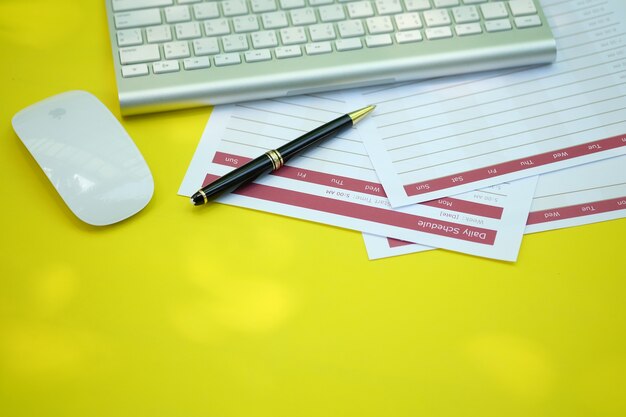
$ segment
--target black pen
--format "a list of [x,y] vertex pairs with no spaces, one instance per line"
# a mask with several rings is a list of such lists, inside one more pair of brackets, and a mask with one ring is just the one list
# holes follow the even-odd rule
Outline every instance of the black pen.
[[325,124],[274,150],[271,150],[225,175],[197,191],[191,198],[192,205],[202,205],[222,194],[233,190],[252,181],[261,175],[277,170],[283,166],[285,162],[295,155],[316,144],[336,134],[340,131],[353,126],[373,110],[375,106],[371,105],[344,115]]

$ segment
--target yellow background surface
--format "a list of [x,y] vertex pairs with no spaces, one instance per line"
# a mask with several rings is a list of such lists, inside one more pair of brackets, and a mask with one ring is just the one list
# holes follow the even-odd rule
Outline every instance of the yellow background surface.
[[229,417],[360,416],[455,417],[626,416],[626,301],[625,219],[525,237],[517,264],[497,262],[440,250],[379,261],[368,261],[360,233],[223,205],[196,209],[176,193],[210,114],[210,108],[134,117],[121,120],[152,168],[156,191],[148,207],[132,219],[111,227],[97,228],[83,224],[71,214],[11,128],[10,119],[19,110],[46,97],[79,88],[95,94],[120,118],[103,1],[1,0],[0,5],[0,171],[0,415],[6,417],[45,416],[204,416]]

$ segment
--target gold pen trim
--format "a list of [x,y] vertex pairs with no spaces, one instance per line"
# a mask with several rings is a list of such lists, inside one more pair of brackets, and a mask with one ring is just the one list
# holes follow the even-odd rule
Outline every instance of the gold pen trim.
[[273,170],[274,171],[278,170],[280,168],[284,165],[284,161],[282,155],[276,150],[271,150],[265,153],[265,154],[270,160],[272,164]]
[[368,114],[375,109],[376,105],[370,105],[368,106],[350,113],[348,115],[352,120],[353,126],[357,123],[362,119]]
[[207,204],[208,203],[208,199],[204,191],[203,190],[199,190],[198,193],[200,193],[202,196],[204,200],[204,204]]

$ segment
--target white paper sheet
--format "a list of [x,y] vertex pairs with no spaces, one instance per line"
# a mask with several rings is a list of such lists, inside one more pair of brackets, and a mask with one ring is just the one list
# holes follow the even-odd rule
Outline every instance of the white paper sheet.
[[377,113],[359,126],[367,148],[391,203],[395,207],[442,197],[502,182],[625,154],[626,149],[626,3],[622,0],[581,0],[577,1],[541,0],[557,40],[558,56],[556,64],[524,70],[514,69],[468,76],[431,80],[410,84],[378,87],[353,95],[364,103],[378,105]]
[[[626,157],[622,156],[540,175],[528,218],[525,233],[532,233],[588,224],[626,217]],[[381,237],[363,234],[369,258],[377,259],[419,252],[432,248]]]
[[[534,178],[500,185],[398,210],[392,210],[356,130],[352,129],[293,159],[284,167],[248,186],[220,199],[224,203],[252,208],[414,242],[418,242],[481,256],[511,261],[516,259],[528,211],[536,182]],[[215,108],[178,193],[189,196],[202,186],[252,158],[277,147],[326,122],[355,109],[343,101],[341,94],[318,96],[305,96],[219,107]]]

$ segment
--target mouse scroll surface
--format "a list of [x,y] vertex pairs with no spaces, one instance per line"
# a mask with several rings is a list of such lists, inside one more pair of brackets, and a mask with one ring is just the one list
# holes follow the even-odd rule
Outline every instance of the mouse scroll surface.
[[19,112],[13,119],[13,126],[15,131],[73,213],[84,222],[98,226],[112,224],[128,218],[144,208],[151,199],[154,189],[153,178],[143,157],[121,124],[97,98],[83,91],[72,91],[46,99]]

